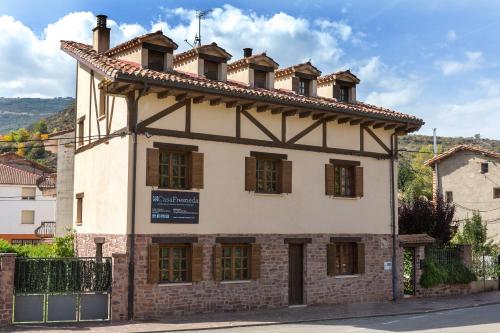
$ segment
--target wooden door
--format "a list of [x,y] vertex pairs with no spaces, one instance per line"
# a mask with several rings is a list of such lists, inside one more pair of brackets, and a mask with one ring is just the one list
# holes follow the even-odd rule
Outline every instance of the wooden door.
[[303,244],[289,244],[289,305],[296,305],[303,304]]

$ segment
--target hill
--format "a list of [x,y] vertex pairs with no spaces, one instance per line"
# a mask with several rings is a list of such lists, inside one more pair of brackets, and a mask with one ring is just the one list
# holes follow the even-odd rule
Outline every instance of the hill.
[[[500,140],[489,139],[485,138],[481,138],[477,135],[474,137],[437,137],[437,142],[442,146],[443,150],[447,150],[455,146],[463,144],[474,145],[480,146],[491,151],[500,152]],[[432,145],[433,141],[432,136],[420,135],[410,135],[406,136],[399,137],[399,150],[405,149],[410,151],[414,151],[418,150],[422,147],[428,145]]]
[[[49,117],[67,108],[70,104],[74,102],[74,99],[70,97],[63,97],[43,99],[41,98],[6,98],[0,97],[0,134],[5,134],[13,130],[16,130],[23,127],[28,127],[43,118]],[[59,114],[56,118],[60,118]]]

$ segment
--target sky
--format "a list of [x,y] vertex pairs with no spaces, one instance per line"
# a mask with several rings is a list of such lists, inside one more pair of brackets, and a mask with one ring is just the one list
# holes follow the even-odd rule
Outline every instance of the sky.
[[500,2],[479,0],[378,1],[368,0],[312,0],[246,1],[100,0],[0,0],[0,97],[42,97],[75,96],[75,61],[59,49],[59,40],[74,40],[91,44],[91,30],[95,25],[95,14],[107,14],[113,45],[147,32],[160,30],[179,44],[178,52],[191,48],[184,40],[192,42],[197,31],[196,10],[212,9],[202,24],[202,43],[215,42],[230,52],[235,60],[241,58],[243,47],[252,47],[255,53],[265,51],[283,67],[309,60],[325,74],[348,68],[361,79],[356,95],[359,100],[417,116],[426,122],[419,134],[431,134],[436,127],[439,135],[468,137],[478,134],[485,138],[500,139]]

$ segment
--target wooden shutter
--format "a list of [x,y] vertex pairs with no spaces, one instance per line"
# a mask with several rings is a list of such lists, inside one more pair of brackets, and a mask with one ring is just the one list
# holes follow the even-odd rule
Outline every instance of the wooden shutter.
[[202,189],[204,184],[204,154],[197,152],[191,152],[190,157],[190,172],[191,188]]
[[260,244],[251,244],[251,267],[250,265],[251,273],[251,279],[255,280],[260,278],[261,249]]
[[363,192],[363,186],[364,188],[363,181],[363,167],[357,166],[355,168],[354,166],[354,171],[355,181],[354,179],[355,185],[355,196],[358,197],[363,197],[364,193]]
[[255,191],[256,189],[256,158],[254,157],[245,157],[245,190],[248,191]]
[[356,273],[359,274],[364,274],[365,272],[365,247],[364,243],[357,242],[357,269]]
[[148,268],[148,283],[153,284],[154,284],[158,283],[159,279],[159,257],[160,253],[159,249],[159,245],[155,243],[149,245],[148,257],[149,261]]
[[159,164],[160,160],[159,153],[159,149],[151,148],[147,148],[146,181],[146,186],[159,186]]
[[279,189],[281,193],[292,193],[292,162],[287,160],[280,160],[279,167],[279,178],[280,184]]
[[327,195],[332,196],[336,193],[334,193],[335,187],[334,181],[335,177],[335,170],[334,165],[330,164],[325,164],[325,194]]
[[203,280],[203,246],[198,244],[193,244],[191,250],[191,281],[194,282],[198,282]]
[[327,244],[327,275],[331,276],[335,275],[335,271],[336,251],[336,245],[333,243],[329,243],[331,244]]
[[216,244],[213,248],[213,268],[214,280],[217,281],[221,281],[222,279],[222,247],[220,244]]
[[299,93],[299,88],[300,78],[298,77],[292,77],[292,91],[297,92],[295,93]]

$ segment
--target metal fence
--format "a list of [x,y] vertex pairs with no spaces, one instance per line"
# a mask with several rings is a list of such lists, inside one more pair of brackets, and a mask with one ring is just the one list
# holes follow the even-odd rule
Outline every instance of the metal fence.
[[496,253],[473,253],[472,262],[472,269],[478,278],[482,280],[492,280],[497,279],[500,275],[500,256]]
[[449,244],[444,246],[431,246],[426,249],[426,258],[434,260],[437,264],[442,265],[454,264],[461,261],[461,247],[458,245],[453,245]]

